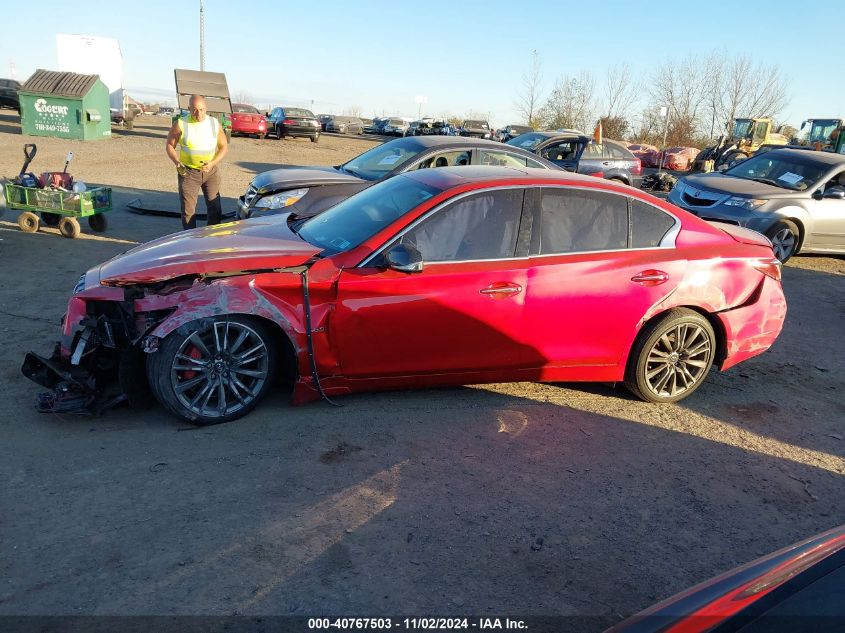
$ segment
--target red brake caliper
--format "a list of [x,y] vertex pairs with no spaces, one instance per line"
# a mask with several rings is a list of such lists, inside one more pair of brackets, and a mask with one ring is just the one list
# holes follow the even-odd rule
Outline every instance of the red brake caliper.
[[[202,358],[202,354],[200,350],[196,346],[192,346],[188,352],[187,356],[194,359],[198,360]],[[182,374],[183,380],[189,380],[195,377],[198,373],[194,370],[185,370]]]

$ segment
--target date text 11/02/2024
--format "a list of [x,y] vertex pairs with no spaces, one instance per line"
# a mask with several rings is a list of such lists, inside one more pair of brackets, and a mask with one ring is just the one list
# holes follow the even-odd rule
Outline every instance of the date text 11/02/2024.
[[454,618],[421,617],[396,619],[390,618],[308,618],[308,629],[319,630],[339,629],[344,630],[381,630],[394,629],[417,630],[521,630],[529,628],[523,620],[491,617],[475,618]]

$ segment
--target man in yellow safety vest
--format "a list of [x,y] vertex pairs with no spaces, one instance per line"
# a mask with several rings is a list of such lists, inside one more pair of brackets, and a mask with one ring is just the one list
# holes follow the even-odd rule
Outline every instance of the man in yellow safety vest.
[[215,118],[207,115],[207,107],[204,97],[200,95],[192,95],[189,104],[190,114],[176,120],[167,136],[166,151],[168,156],[177,168],[183,230],[196,228],[195,211],[199,189],[203,191],[207,212],[207,225],[220,224],[222,213],[220,190],[221,177],[218,165],[228,151],[227,141],[219,121]]

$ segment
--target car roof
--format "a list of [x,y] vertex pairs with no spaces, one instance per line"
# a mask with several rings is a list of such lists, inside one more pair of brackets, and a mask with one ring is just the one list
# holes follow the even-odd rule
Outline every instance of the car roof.
[[[434,147],[467,146],[467,145],[503,149],[503,144],[499,142],[490,140],[467,137],[451,136],[435,136],[422,136],[410,137],[420,145],[425,148]],[[522,149],[514,146],[508,146],[507,150],[514,149]]]
[[546,140],[555,139],[570,139],[589,140],[592,138],[586,135],[572,132],[541,131],[535,131],[533,132],[526,132],[526,134],[535,134],[543,136]]
[[841,165],[845,164],[845,155],[832,152],[819,151],[811,150],[812,151],[793,149],[772,149],[764,154],[770,156],[774,154],[788,158],[794,158],[800,161],[805,161],[809,158],[831,166]]
[[560,170],[552,170],[536,168],[519,168],[496,166],[455,166],[453,167],[441,167],[434,169],[424,169],[407,172],[402,177],[408,177],[423,183],[443,190],[470,183],[493,183],[510,180],[523,180],[527,178],[533,181],[541,181],[545,183],[564,183],[581,182],[593,185],[602,180],[595,177]]

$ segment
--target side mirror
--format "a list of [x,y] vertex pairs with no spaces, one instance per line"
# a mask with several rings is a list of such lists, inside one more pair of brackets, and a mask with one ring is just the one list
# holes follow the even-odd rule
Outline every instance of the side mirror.
[[845,188],[834,186],[826,189],[823,195],[823,199],[832,199],[841,200],[845,199]]
[[388,268],[406,273],[415,273],[422,272],[424,267],[422,255],[416,248],[410,245],[401,243],[392,247],[385,255],[385,260]]

